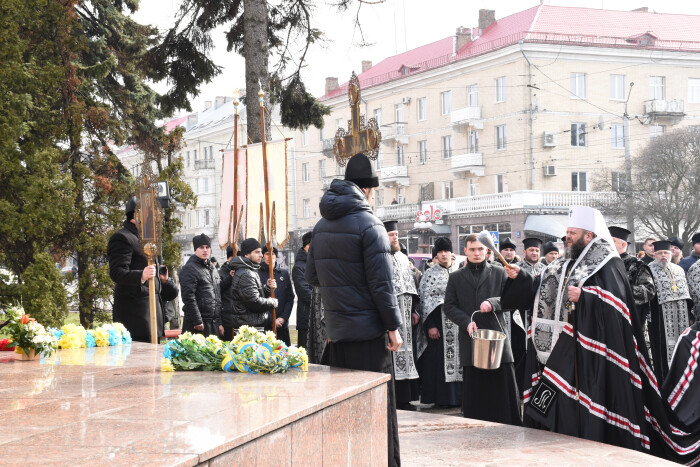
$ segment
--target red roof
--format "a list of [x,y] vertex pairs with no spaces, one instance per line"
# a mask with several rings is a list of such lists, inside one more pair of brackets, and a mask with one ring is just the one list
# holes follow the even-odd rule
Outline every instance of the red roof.
[[165,132],[168,133],[174,129],[179,126],[187,120],[188,116],[182,116],[184,117],[179,117],[171,120],[165,123]]
[[[477,37],[478,29],[474,28],[474,40],[464,46],[455,54],[453,50],[454,36],[449,37],[385,59],[358,76],[363,89],[483,54],[524,41],[532,43],[549,43],[584,46],[678,50],[700,52],[700,16],[651,13],[639,11],[618,11],[587,8],[540,5],[495,21]],[[347,93],[347,82],[321,98],[327,99]],[[652,42],[640,40],[645,37],[651,38]]]

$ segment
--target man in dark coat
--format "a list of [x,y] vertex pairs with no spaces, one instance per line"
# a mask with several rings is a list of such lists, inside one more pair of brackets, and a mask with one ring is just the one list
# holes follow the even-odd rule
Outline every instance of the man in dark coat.
[[542,254],[543,256],[541,260],[542,264],[548,265],[558,258],[560,254],[558,247],[554,243],[550,241],[551,242],[545,242],[542,246]]
[[292,270],[292,277],[297,298],[296,317],[296,326],[298,333],[298,346],[306,348],[308,333],[312,294],[312,288],[306,280],[305,275],[308,251],[312,240],[312,232],[307,232],[302,237],[302,246],[296,254],[294,266]]
[[[477,240],[477,235],[471,234],[466,238],[465,247],[468,257],[467,266],[450,275],[447,285],[443,309],[446,316],[458,326],[460,362],[463,368],[463,385],[462,404],[464,417],[515,425],[521,425],[520,403],[514,369],[510,341],[506,338],[499,368],[487,370],[474,367],[471,335],[478,327],[503,332],[506,326],[500,303],[500,296],[507,279],[504,268],[494,266],[486,261],[486,247]],[[474,314],[474,322],[471,318],[476,310],[482,312]]]
[[691,251],[690,255],[684,258],[679,262],[679,266],[681,266],[687,274],[691,266],[700,259],[700,231],[691,237],[691,241],[693,246],[693,251]]
[[512,241],[510,237],[506,237],[503,241],[498,244],[499,250],[506,261],[510,264],[517,264],[521,260],[516,254],[516,245]]
[[[138,232],[135,223],[134,216],[137,200],[135,196],[126,203],[126,218],[122,228],[112,235],[109,240],[107,250],[110,277],[115,282],[113,312],[113,321],[122,323],[129,331],[134,341],[151,343],[150,324],[149,291],[148,280],[156,276],[158,264],[149,266],[146,258],[141,252],[139,244]],[[178,290],[173,281],[169,279],[167,269],[165,275],[159,275],[158,280],[154,280],[156,296],[156,306],[157,326],[159,337],[164,335],[162,303],[177,298]]]
[[[295,297],[292,282],[288,270],[281,267],[277,262],[278,251],[276,247],[273,247],[272,261],[273,265],[273,276],[277,287],[275,290],[275,297],[278,301],[278,306],[276,312],[276,322],[277,337],[287,345],[291,345],[288,321],[292,311]],[[261,283],[266,282],[270,279],[269,265],[270,255],[266,245],[262,247],[263,258],[258,273],[260,277]],[[272,315],[270,312],[265,329],[272,330]]]
[[226,248],[227,260],[219,270],[222,305],[222,324],[224,328],[224,340],[229,341],[233,338],[233,302],[231,286],[234,273],[230,265],[230,261],[234,258],[233,249],[230,245]]
[[[374,201],[375,189],[379,185],[377,176],[368,158],[360,153],[352,157],[347,165],[344,180],[334,180],[319,205],[322,218],[315,226],[307,261],[306,279],[311,285],[320,286],[325,313],[325,323],[329,341],[325,351],[331,366],[351,369],[382,372],[394,375],[391,351],[399,350],[402,342],[398,329],[401,324],[401,316],[392,282],[393,270],[388,235],[381,221],[373,215],[371,205]],[[388,465],[399,465],[400,461],[394,385],[393,378],[388,384],[387,426],[388,430]]]
[[264,287],[258,272],[262,258],[262,246],[255,238],[248,238],[241,243],[240,256],[235,257],[229,262],[234,274],[231,286],[233,302],[233,328],[238,329],[242,324],[262,329],[266,324],[269,316],[274,308],[278,307],[278,300],[269,297],[271,290],[277,287],[276,281],[268,278]]
[[182,295],[184,316],[183,323],[183,332],[199,333],[207,336],[211,335],[224,336],[224,330],[221,319],[222,306],[220,284],[220,277],[217,271],[210,261],[211,245],[209,237],[203,233],[192,238],[195,255],[190,257],[182,269],[180,280]]

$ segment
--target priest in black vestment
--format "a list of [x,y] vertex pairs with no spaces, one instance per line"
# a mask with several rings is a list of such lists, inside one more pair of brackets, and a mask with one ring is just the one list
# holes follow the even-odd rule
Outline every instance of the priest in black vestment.
[[657,455],[678,462],[694,463],[700,461],[700,432],[682,423],[661,395],[659,387],[646,357],[647,351],[631,288],[622,262],[614,248],[613,242],[601,213],[595,209],[573,205],[569,211],[569,226],[567,230],[567,257],[558,259],[538,278],[516,268],[508,269],[509,280],[501,297],[502,307],[519,307],[532,306],[534,313],[529,335],[531,340],[527,355],[531,387],[525,394],[525,413],[527,424],[566,434],[616,445]]
[[463,368],[463,383],[462,404],[464,417],[515,425],[521,425],[520,401],[516,382],[510,341],[506,338],[499,368],[487,370],[474,367],[471,334],[478,327],[502,332],[506,325],[500,303],[500,296],[507,279],[505,269],[488,263],[485,257],[486,247],[477,240],[475,233],[466,237],[465,244],[468,260],[466,266],[451,274],[448,281],[443,308],[445,315],[458,326],[458,335],[460,362]]

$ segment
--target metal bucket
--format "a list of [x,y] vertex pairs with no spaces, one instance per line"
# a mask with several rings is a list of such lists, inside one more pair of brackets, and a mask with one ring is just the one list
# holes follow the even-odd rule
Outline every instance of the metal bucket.
[[[480,369],[488,370],[492,370],[500,368],[501,360],[506,338],[506,333],[487,329],[479,329],[471,334],[472,342],[472,346],[473,366]],[[472,315],[472,322],[474,315],[479,311],[475,311]],[[501,328],[500,321],[496,318],[498,323]]]

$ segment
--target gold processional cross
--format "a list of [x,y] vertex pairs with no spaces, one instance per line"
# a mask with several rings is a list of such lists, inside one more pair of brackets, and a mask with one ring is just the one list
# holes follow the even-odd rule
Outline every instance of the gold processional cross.
[[348,93],[351,113],[351,117],[348,123],[348,131],[342,128],[338,129],[335,137],[334,152],[338,165],[345,166],[348,160],[354,155],[358,153],[363,153],[371,159],[376,160],[378,156],[378,150],[381,139],[381,135],[376,118],[371,118],[365,125],[365,116],[360,114],[360,88],[359,79],[353,71],[349,84]]

